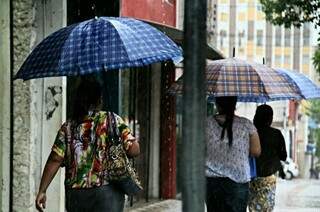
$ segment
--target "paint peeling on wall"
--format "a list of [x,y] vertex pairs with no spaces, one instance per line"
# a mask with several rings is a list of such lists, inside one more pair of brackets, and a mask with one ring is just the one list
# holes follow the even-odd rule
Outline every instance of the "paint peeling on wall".
[[60,86],[48,86],[45,95],[45,107],[46,113],[45,111],[46,116],[46,120],[48,120],[52,118],[53,114],[55,111],[59,106],[59,98],[61,98],[62,91],[62,87]]

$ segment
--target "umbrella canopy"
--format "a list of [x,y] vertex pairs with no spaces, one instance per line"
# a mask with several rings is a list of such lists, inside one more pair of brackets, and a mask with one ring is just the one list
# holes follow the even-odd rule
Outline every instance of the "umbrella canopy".
[[320,87],[319,87],[308,78],[307,76],[303,74],[293,70],[289,70],[281,68],[275,68],[275,70],[285,77],[287,80],[288,81],[294,85],[299,92],[301,98],[305,99],[320,98]]
[[14,78],[30,79],[33,78],[57,76],[68,76],[83,75],[98,72],[105,70],[144,66],[152,63],[170,60],[177,61],[181,61],[182,57],[182,50],[173,41],[160,31],[148,24],[132,18],[116,17],[99,17],[65,27],[55,32],[42,41],[31,53],[27,58]]
[[[206,78],[207,90],[206,90],[209,97],[209,101],[213,99],[213,97],[224,96],[237,96],[239,102],[262,102],[279,100],[294,99],[299,98],[299,95],[295,87],[289,82],[279,73],[275,70],[261,64],[253,63],[238,59],[232,58],[224,59],[207,62],[206,73]],[[183,81],[182,77],[175,82],[169,90],[170,93],[177,94],[182,93],[183,87]]]

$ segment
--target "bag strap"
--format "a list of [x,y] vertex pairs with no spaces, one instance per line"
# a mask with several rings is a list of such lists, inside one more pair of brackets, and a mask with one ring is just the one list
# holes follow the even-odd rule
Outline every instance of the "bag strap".
[[108,123],[108,127],[109,135],[111,139],[111,142],[116,145],[117,144],[121,143],[121,138],[119,130],[117,126],[117,121],[115,117],[113,112],[108,112],[108,117],[107,115]]

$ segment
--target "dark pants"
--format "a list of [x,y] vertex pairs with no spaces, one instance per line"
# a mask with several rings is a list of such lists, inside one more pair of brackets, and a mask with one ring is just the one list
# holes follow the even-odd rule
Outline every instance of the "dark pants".
[[246,212],[247,202],[248,201],[249,185],[248,183],[237,183],[233,181],[228,178],[207,178],[207,192],[206,196],[207,212]]
[[123,193],[117,189],[110,185],[101,186],[101,187],[85,189],[66,189],[66,207],[68,212],[122,212],[124,207],[124,193]]

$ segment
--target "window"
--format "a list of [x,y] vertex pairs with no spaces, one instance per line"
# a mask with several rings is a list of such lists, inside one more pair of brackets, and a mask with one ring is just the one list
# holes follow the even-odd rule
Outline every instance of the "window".
[[282,39],[281,38],[282,34],[282,30],[281,27],[277,26],[275,30],[275,45],[277,46],[281,46]]
[[239,48],[243,46],[244,45],[243,42],[245,40],[243,40],[245,36],[245,31],[243,30],[241,31],[239,31],[238,34],[238,46]]
[[224,12],[221,12],[220,15],[220,21],[222,21],[226,22],[228,19],[228,14]]
[[257,46],[262,46],[263,44],[263,30],[257,30]]
[[285,55],[284,58],[284,64],[291,64],[291,59],[290,55]]
[[305,23],[303,26],[303,45],[305,46],[309,46],[310,44],[310,25],[309,23]]
[[282,61],[282,59],[281,55],[275,55],[275,64],[277,65],[281,65]]
[[227,4],[229,2],[226,0],[220,0],[219,3],[223,4]]
[[257,4],[256,9],[257,7],[257,11],[262,12],[262,5],[261,4]]
[[254,37],[253,33],[254,35],[254,22],[253,21],[249,21],[248,24],[248,40],[251,41],[253,40],[253,35]]
[[303,56],[302,61],[303,65],[309,65],[311,61],[310,62],[310,58],[308,54],[303,54]]
[[292,29],[289,28],[285,29],[285,39],[284,37],[285,41],[284,39],[285,45],[287,47],[291,46],[291,30]]
[[244,12],[239,12],[238,15],[238,21],[245,21],[246,19],[246,15],[248,15]]
[[224,47],[224,39],[226,38],[227,34],[226,30],[221,30],[220,33],[220,46],[221,48]]

